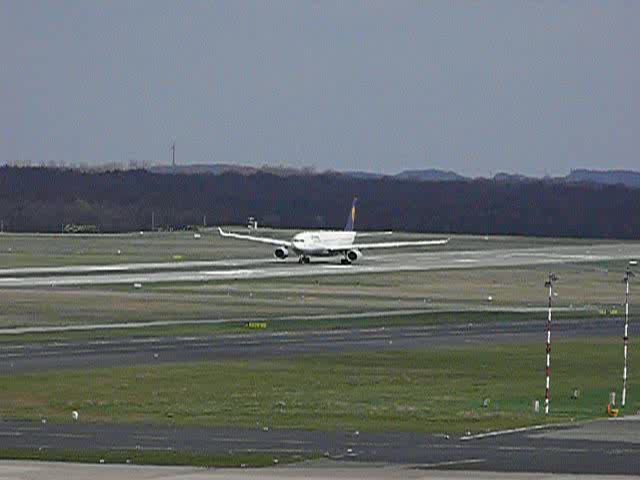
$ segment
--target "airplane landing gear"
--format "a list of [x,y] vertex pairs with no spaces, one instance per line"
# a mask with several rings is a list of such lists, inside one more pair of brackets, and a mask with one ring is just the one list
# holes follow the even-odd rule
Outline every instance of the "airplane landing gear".
[[352,263],[345,257],[341,259],[341,265],[349,265]]
[[298,263],[301,264],[309,264],[310,262],[310,258],[306,256],[302,255],[299,258]]

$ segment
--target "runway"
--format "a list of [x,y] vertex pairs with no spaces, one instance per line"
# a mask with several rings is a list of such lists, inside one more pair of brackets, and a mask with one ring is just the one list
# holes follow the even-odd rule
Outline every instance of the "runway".
[[[222,334],[214,336],[115,338],[104,340],[72,341],[57,341],[26,344],[0,344],[0,374],[67,369],[74,369],[227,359],[289,358],[302,355],[343,353],[358,351],[385,351],[448,347],[458,345],[494,344],[543,340],[546,318],[542,314],[539,319],[507,322],[453,323],[423,326],[283,332],[257,332],[245,334]],[[621,337],[623,329],[622,320],[610,318],[599,319],[557,320],[553,327],[554,338],[603,337]],[[640,335],[640,324],[633,322],[629,332],[634,336]]]
[[507,267],[618,260],[626,260],[640,257],[640,243],[615,243],[599,245],[579,246],[549,246],[542,248],[460,251],[437,251],[433,250],[417,252],[394,251],[384,254],[365,255],[361,262],[347,266],[339,265],[337,260],[318,261],[305,265],[299,265],[291,260],[283,262],[272,259],[242,259],[206,262],[171,262],[146,264],[92,265],[68,267],[18,268],[0,270],[0,287],[38,287],[146,283],[169,282],[195,282],[240,279],[256,279],[298,276],[354,274],[453,269]]
[[[223,428],[182,428],[136,425],[68,424],[55,424],[28,422],[0,422],[0,448],[81,450],[88,451],[181,451],[214,454],[243,453],[267,453],[276,458],[280,455],[320,456],[337,461],[405,465],[405,470],[414,474],[436,470],[458,470],[494,472],[535,472],[585,474],[636,475],[640,472],[640,440],[637,433],[640,422],[636,416],[624,420],[602,421],[501,435],[489,438],[465,440],[448,434],[430,435],[410,433],[326,432],[298,430],[278,430]],[[615,438],[605,435],[595,439],[590,431],[606,432],[612,429],[616,432]],[[561,438],[569,432],[571,439]]]

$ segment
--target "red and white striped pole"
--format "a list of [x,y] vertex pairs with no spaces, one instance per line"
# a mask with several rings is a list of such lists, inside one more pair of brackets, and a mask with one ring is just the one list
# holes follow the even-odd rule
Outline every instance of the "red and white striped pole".
[[624,357],[623,378],[623,382],[621,406],[624,407],[626,402],[627,379],[628,367],[628,337],[629,315],[629,285],[631,277],[635,276],[631,270],[627,268],[623,281],[626,283],[625,303],[625,322],[623,342],[624,344]]
[[551,272],[548,279],[545,283],[545,287],[547,287],[549,292],[548,295],[548,310],[547,325],[546,348],[546,366],[545,370],[546,376],[545,401],[545,415],[549,415],[550,391],[550,364],[551,342],[551,330],[553,283],[557,280],[557,276]]

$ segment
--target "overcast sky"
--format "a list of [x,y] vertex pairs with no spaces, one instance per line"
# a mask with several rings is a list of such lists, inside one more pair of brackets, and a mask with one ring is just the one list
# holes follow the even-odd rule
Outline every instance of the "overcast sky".
[[19,161],[102,164],[108,162],[170,163],[170,144],[175,139],[178,163],[268,164],[393,173],[404,169],[441,168],[475,176],[504,171],[534,175],[563,174],[576,167],[640,169],[637,144],[640,133],[640,1],[551,1],[547,2],[479,1],[290,1],[50,1],[0,0],[0,163]]

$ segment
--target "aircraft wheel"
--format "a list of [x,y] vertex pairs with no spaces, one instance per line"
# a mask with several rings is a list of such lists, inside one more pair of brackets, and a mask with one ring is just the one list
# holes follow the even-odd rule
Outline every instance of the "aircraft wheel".
[[303,261],[305,264],[309,264],[310,262],[310,258],[308,257],[303,257]]

